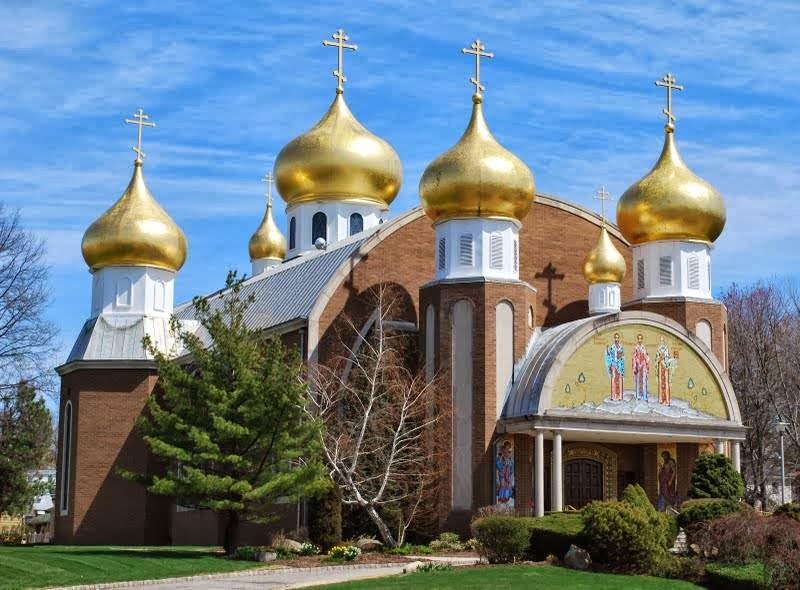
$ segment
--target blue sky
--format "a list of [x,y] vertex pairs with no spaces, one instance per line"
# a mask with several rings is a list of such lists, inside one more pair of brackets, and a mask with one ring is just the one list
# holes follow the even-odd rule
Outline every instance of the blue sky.
[[145,136],[146,176],[152,192],[188,235],[190,255],[177,280],[177,301],[219,288],[229,267],[248,273],[247,241],[264,213],[261,178],[282,146],[319,119],[334,94],[335,51],[320,42],[341,26],[361,50],[346,57],[347,101],[358,118],[369,128],[392,143],[404,163],[404,185],[392,208],[394,214],[417,205],[417,182],[426,164],[460,137],[470,110],[472,60],[458,51],[479,36],[497,57],[483,67],[487,118],[497,138],[532,167],[538,189],[596,209],[591,193],[603,183],[616,198],[651,166],[661,148],[663,93],[652,81],[671,70],[687,88],[675,98],[679,145],[689,165],[723,192],[728,209],[728,224],[714,251],[715,287],[775,274],[796,274],[800,257],[796,212],[800,178],[797,156],[800,112],[800,3],[771,2],[755,9],[749,2],[638,2],[607,4],[594,0],[497,3],[439,0],[435,2],[193,2],[167,1],[44,3],[11,1],[0,24],[0,137],[6,148],[0,164],[0,199],[21,209],[26,224],[48,241],[53,287],[52,316],[61,328],[62,361],[90,309],[90,278],[79,250],[84,228],[121,195],[130,176],[135,129],[121,122],[141,105],[159,125]]

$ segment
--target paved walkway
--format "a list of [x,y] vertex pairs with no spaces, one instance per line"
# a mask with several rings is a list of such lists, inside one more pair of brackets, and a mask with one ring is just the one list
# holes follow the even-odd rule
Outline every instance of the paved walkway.
[[308,568],[248,570],[227,574],[220,574],[159,581],[113,583],[70,587],[70,590],[80,590],[118,588],[135,588],[153,590],[263,590],[298,588],[349,581],[397,575],[415,570],[420,562],[407,562],[395,564],[369,564],[346,566],[331,566]]

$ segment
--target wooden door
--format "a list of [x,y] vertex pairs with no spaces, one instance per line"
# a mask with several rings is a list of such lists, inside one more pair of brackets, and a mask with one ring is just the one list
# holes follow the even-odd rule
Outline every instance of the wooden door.
[[565,463],[565,503],[575,508],[581,508],[592,501],[603,499],[603,485],[602,464],[597,461],[586,459],[574,459]]

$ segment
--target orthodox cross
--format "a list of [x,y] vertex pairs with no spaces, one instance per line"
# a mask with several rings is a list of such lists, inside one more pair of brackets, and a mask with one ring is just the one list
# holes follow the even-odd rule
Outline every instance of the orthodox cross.
[[671,130],[675,128],[674,122],[676,121],[676,117],[673,115],[672,108],[672,91],[675,90],[680,91],[684,90],[684,86],[676,84],[677,80],[672,73],[668,73],[663,76],[663,78],[655,82],[656,85],[666,88],[667,94],[666,108],[661,111],[667,118],[667,128]]
[[596,192],[594,198],[600,201],[601,205],[601,213],[602,225],[604,228],[606,224],[605,207],[605,202],[611,199],[610,194],[606,189],[605,186],[601,186]]
[[266,194],[268,202],[268,206],[271,207],[273,203],[272,192],[272,187],[275,180],[273,175],[271,172],[267,172],[265,176],[260,180],[267,184],[267,192]]
[[462,53],[467,54],[471,54],[475,56],[475,76],[470,78],[470,81],[476,88],[475,96],[480,97],[482,92],[485,88],[480,81],[480,61],[481,57],[491,58],[495,57],[493,53],[485,51],[485,47],[481,42],[479,38],[470,45],[470,48],[462,48]]
[[125,123],[137,125],[138,126],[137,137],[137,145],[131,149],[137,154],[136,161],[140,163],[144,160],[145,154],[141,149],[142,139],[142,127],[154,127],[156,126],[155,122],[149,121],[149,116],[144,112],[142,108],[140,108],[131,116],[134,118],[126,118]]
[[337,47],[338,51],[338,65],[337,69],[333,71],[333,76],[338,79],[337,92],[339,94],[343,93],[343,83],[348,81],[343,72],[343,50],[347,49],[355,51],[359,48],[356,44],[348,44],[349,38],[343,29],[338,29],[336,33],[332,34],[332,38],[336,41],[323,40],[323,45]]

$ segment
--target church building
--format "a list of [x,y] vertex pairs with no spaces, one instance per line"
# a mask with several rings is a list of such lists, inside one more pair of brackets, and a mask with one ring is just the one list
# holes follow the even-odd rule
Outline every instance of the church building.
[[[364,127],[349,109],[344,96],[343,50],[356,48],[341,29],[326,43],[338,49],[337,87],[329,109],[309,131],[285,144],[268,176],[286,205],[286,238],[274,219],[271,186],[264,216],[248,244],[253,275],[243,284],[243,294],[254,298],[246,318],[251,328],[277,334],[309,363],[325,363],[336,351],[336,319],[345,313],[370,327],[374,289],[390,284],[407,303],[397,323],[416,334],[418,359],[428,376],[441,378],[452,408],[447,420],[446,485],[439,506],[441,530],[462,530],[479,507],[495,505],[532,515],[581,507],[594,500],[616,499],[626,485],[639,482],[659,509],[676,506],[686,497],[694,459],[702,452],[726,453],[740,469],[740,446],[745,430],[728,374],[726,309],[711,295],[713,244],[724,228],[726,216],[722,195],[690,170],[678,151],[671,97],[680,87],[671,73],[655,83],[667,92],[663,148],[653,167],[618,199],[615,224],[569,201],[537,191],[531,167],[501,145],[486,123],[494,109],[480,80],[480,65],[493,56],[478,39],[463,51],[476,63],[471,104],[464,99],[465,130],[457,142],[429,164],[419,181],[419,207],[391,215],[388,210],[403,181],[401,160],[390,144]],[[156,466],[134,426],[158,380],[155,365],[141,344],[145,334],[164,352],[179,355],[169,324],[174,314],[188,331],[198,328],[191,304],[174,305],[174,287],[189,250],[185,235],[149,191],[144,178],[141,132],[153,123],[141,109],[129,120],[139,131],[132,177],[122,196],[86,230],[81,248],[92,279],[90,313],[67,359],[57,370],[61,378],[55,530],[56,542],[86,544],[219,543],[222,527],[213,512],[186,509],[119,477],[117,469],[154,470]],[[302,503],[282,505],[282,525],[287,530],[305,523]],[[603,189],[597,193],[603,207],[610,196]]]

